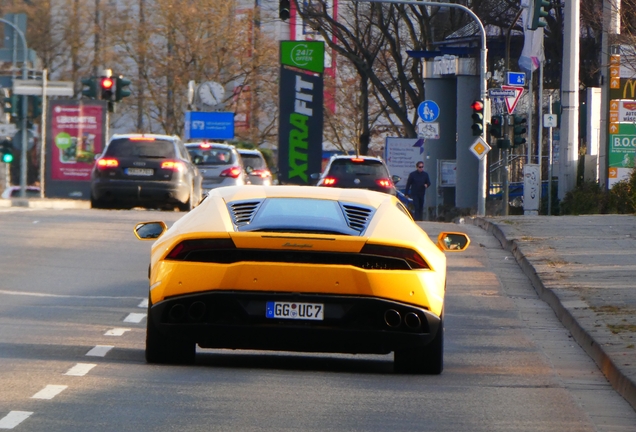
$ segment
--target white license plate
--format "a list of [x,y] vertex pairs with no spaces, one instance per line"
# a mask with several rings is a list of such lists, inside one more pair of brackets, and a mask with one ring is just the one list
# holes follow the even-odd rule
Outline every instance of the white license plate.
[[147,176],[152,176],[153,174],[153,169],[137,168],[129,168],[127,169],[127,173],[128,175]]
[[266,318],[283,319],[310,320],[323,320],[324,308],[324,304],[308,303],[282,302],[267,302],[266,307]]

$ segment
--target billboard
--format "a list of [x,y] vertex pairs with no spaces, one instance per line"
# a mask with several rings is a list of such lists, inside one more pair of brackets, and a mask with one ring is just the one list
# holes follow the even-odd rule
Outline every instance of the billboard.
[[322,159],[323,97],[323,80],[322,75],[301,70],[281,65],[280,74],[279,105],[280,109],[279,128],[279,182],[305,185],[312,184],[310,174],[321,172]]
[[230,140],[234,139],[235,131],[234,116],[234,112],[205,112],[189,111],[185,113],[185,140],[200,139],[217,139]]
[[90,175],[94,164],[95,156],[102,152],[106,144],[107,102],[92,100],[51,100],[48,107],[48,117],[46,151],[46,171],[45,196],[52,197],[83,199],[90,199]]
[[636,126],[632,123],[620,123],[618,133],[614,134],[610,134],[608,158],[608,187],[610,188],[620,181],[628,179],[632,170],[635,165],[636,153]]

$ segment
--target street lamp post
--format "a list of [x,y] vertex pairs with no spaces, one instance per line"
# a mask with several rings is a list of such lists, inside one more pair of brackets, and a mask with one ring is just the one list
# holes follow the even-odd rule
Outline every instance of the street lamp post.
[[[479,26],[481,42],[479,74],[480,90],[481,100],[486,101],[488,96],[487,91],[486,75],[487,67],[487,57],[486,34],[483,24],[475,13],[465,6],[459,4],[439,2],[414,0],[410,1],[406,0],[353,0],[355,1],[377,3],[404,4],[456,8],[460,9],[467,13]],[[485,216],[485,206],[487,185],[486,180],[486,171],[487,157],[482,157],[479,162],[478,197],[478,216]]]
[[[21,155],[21,166],[20,187],[21,185],[20,197],[25,198],[26,196],[27,170],[27,142],[28,144],[27,127],[28,101],[28,96],[22,94],[22,113],[21,128],[22,132]],[[22,80],[28,80],[27,66],[28,52],[26,39],[23,33],[18,28],[18,27],[9,21],[0,18],[0,22],[1,22],[12,27],[19,36],[22,42],[23,48]]]

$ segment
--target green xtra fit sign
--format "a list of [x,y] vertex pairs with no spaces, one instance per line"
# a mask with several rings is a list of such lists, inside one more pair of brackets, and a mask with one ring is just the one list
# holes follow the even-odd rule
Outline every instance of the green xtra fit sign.
[[281,41],[280,50],[281,57],[280,61],[282,65],[286,65],[318,73],[324,72],[324,42],[316,41]]

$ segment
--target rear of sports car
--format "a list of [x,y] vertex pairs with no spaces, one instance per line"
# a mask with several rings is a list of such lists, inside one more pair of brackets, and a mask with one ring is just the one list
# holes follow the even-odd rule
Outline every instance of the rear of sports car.
[[151,362],[193,361],[195,344],[205,348],[254,349],[317,352],[370,353],[396,353],[396,366],[405,371],[440,373],[443,306],[445,283],[445,256],[412,220],[404,208],[393,196],[364,191],[362,200],[351,192],[334,191],[298,196],[286,192],[257,187],[261,192],[248,194],[223,191],[211,194],[201,205],[177,222],[153,247],[146,359]]

